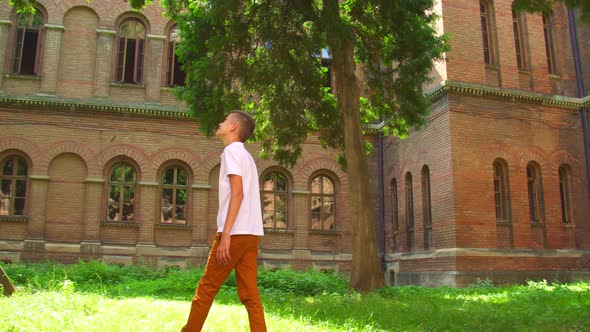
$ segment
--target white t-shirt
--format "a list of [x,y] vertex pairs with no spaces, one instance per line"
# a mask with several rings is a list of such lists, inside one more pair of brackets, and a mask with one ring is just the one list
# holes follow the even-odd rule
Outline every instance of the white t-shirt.
[[221,162],[219,180],[219,208],[217,218],[218,233],[223,231],[229,207],[231,192],[229,177],[230,174],[242,176],[243,194],[244,194],[236,220],[229,235],[244,234],[256,235],[260,236],[264,235],[262,219],[258,175],[255,162],[251,155],[245,148],[243,142],[234,142],[224,148],[221,158]]

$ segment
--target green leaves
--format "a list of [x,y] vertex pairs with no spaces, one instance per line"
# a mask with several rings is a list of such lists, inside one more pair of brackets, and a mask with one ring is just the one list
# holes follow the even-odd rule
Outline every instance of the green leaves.
[[[361,119],[365,125],[383,119],[386,133],[402,135],[412,126],[423,124],[429,105],[419,86],[426,82],[434,60],[440,60],[448,48],[445,37],[437,36],[433,23],[437,17],[427,10],[433,5],[433,1],[340,1],[335,12],[326,1],[225,1],[191,1],[187,11],[180,11],[176,6],[169,11],[179,24],[183,41],[178,51],[188,76],[186,86],[179,92],[202,125],[203,132],[211,134],[227,113],[236,108],[245,109],[253,114],[258,124],[255,138],[261,142],[263,153],[286,165],[293,165],[301,153],[301,145],[309,134],[318,134],[322,147],[343,150],[343,129],[340,110],[332,89],[327,85],[329,72],[319,57],[323,48],[335,54],[352,31],[357,41],[355,50],[359,76],[367,78],[364,88],[367,94],[362,101]],[[329,33],[339,38],[326,39]],[[171,2],[166,0],[167,10]]]
[[560,3],[564,3],[568,8],[578,8],[581,14],[582,20],[586,22],[586,23],[590,22],[590,0],[515,0],[513,4],[514,8],[518,11],[538,12],[544,14],[551,14],[556,5]]

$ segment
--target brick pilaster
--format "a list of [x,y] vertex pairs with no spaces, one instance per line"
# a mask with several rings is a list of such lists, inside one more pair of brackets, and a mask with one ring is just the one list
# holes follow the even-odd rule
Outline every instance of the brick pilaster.
[[141,189],[140,194],[141,203],[140,204],[139,218],[138,220],[140,224],[139,237],[138,244],[147,245],[154,245],[154,218],[155,212],[153,203],[156,199],[156,191],[159,184],[156,182],[140,182]]
[[295,212],[294,215],[294,228],[295,232],[294,237],[294,249],[308,249],[308,245],[309,215],[308,213],[309,209],[310,192],[306,190],[293,190],[293,198],[294,202],[293,207]]
[[207,184],[195,184],[192,186],[193,192],[193,198],[192,205],[193,203],[192,230],[192,237],[191,239],[193,247],[198,246],[207,245],[207,219],[209,202],[208,201],[209,193],[211,186]]
[[45,24],[46,34],[44,44],[44,55],[42,61],[43,71],[42,69],[41,93],[48,94],[54,94],[56,93],[59,56],[61,45],[61,41],[64,29],[66,29],[61,25]]
[[112,30],[97,29],[98,41],[96,60],[96,66],[94,88],[94,95],[98,97],[108,97],[109,93],[109,87],[111,79],[111,71],[112,73],[111,65],[113,57],[113,41],[116,31]]
[[0,50],[2,50],[0,53],[0,91],[2,91],[2,85],[3,77],[5,62],[6,52],[3,50],[6,50],[8,45],[7,44],[9,30],[12,23],[7,20],[0,20]]
[[146,79],[146,101],[160,101],[160,91],[162,79],[162,61],[163,47],[166,37],[162,35],[152,35],[148,34],[149,46],[148,65]]
[[25,240],[25,248],[32,250],[44,250],[44,244],[45,232],[46,206],[49,176],[37,176],[33,175],[30,176],[31,184],[31,198],[29,212],[31,217],[28,226],[28,233],[27,240]]
[[100,223],[101,195],[104,184],[104,179],[100,178],[87,178],[85,181],[85,204],[83,240],[82,244],[87,246],[89,251],[94,251],[92,248],[100,245]]

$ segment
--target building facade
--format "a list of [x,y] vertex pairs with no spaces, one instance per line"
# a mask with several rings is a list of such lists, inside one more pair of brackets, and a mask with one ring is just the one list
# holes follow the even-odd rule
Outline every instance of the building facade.
[[[141,12],[132,11],[126,1],[39,1],[35,16],[18,15],[5,1],[0,4],[0,152],[2,196],[0,203],[0,261],[10,262],[52,259],[67,262],[93,258],[116,264],[146,263],[153,266],[191,266],[205,262],[216,228],[220,141],[203,136],[184,104],[174,97],[171,86],[183,84],[184,76],[173,51],[178,40],[176,25],[161,15],[163,9],[154,3]],[[530,278],[557,278],[561,280],[590,277],[590,217],[584,121],[589,102],[578,82],[590,84],[588,57],[579,56],[581,72],[576,70],[567,9],[558,7],[551,16],[512,13],[510,1],[470,2],[443,1],[438,4],[439,30],[453,35],[447,61],[437,64],[432,83],[425,87],[433,103],[428,125],[413,131],[406,140],[376,135],[366,138],[376,145],[370,163],[386,279],[392,285],[410,284],[463,286],[486,277],[498,282],[512,282]],[[352,243],[347,177],[336,162],[336,152],[323,150],[312,136],[305,144],[303,156],[290,170],[268,160],[256,159],[261,181],[265,235],[260,244],[260,265],[270,269],[285,268],[350,271]],[[590,29],[576,27],[579,55],[590,52]],[[249,149],[256,157],[259,146],[250,143]]]
[[[588,178],[588,109],[590,98],[582,91],[590,76],[587,53],[590,49],[588,27],[575,26],[565,7],[556,6],[551,15],[518,13],[513,10],[511,1],[443,1],[438,4],[439,30],[451,34],[451,50],[445,63],[438,63],[427,91],[431,94],[432,108],[427,126],[413,132],[406,141],[387,137],[384,142],[384,208],[386,278],[391,284],[464,285],[486,279],[498,282],[521,282],[527,279],[569,280],[588,277],[590,270],[590,212]],[[571,41],[572,31],[577,37],[577,51]],[[580,60],[580,70],[576,70],[575,59]]]

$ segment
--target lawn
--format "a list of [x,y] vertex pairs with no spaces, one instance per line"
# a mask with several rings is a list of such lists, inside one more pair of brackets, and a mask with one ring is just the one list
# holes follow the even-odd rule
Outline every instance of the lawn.
[[[526,285],[494,286],[488,281],[483,281],[466,288],[387,287],[367,294],[348,292],[345,278],[332,274],[286,270],[278,271],[261,271],[258,277],[269,331],[525,331],[590,331],[590,281],[566,284],[529,281]],[[2,265],[17,287],[17,292],[10,297],[0,297],[0,331],[102,331],[180,331],[187,317],[195,287],[202,273],[200,268],[183,270],[173,269],[153,270],[145,266],[117,266],[91,261],[68,265],[49,263]],[[232,275],[218,295],[205,325],[205,331],[248,331],[246,311],[237,298],[234,279]]]

